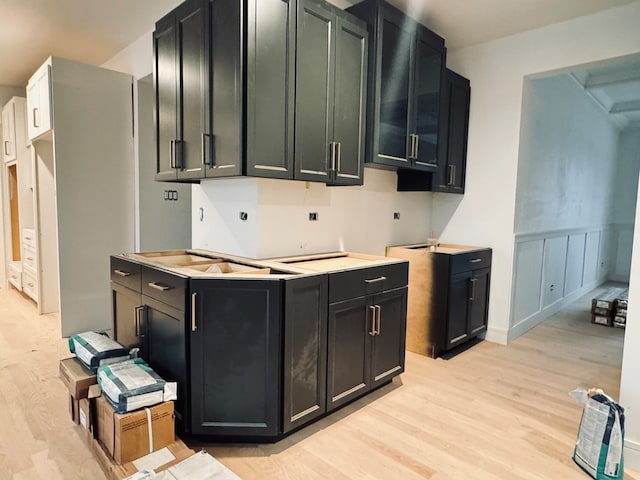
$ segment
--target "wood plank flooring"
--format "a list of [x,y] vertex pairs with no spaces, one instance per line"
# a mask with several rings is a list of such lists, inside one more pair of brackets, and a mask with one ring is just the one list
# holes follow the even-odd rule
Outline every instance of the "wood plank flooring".
[[[505,347],[485,341],[448,360],[433,360],[408,352],[406,372],[385,387],[277,443],[268,445],[237,445],[203,444],[187,438],[189,446],[206,449],[244,480],[319,480],[510,479],[589,479],[570,459],[582,409],[567,393],[577,387],[598,386],[617,399],[624,331],[590,324],[590,294]],[[69,356],[66,340],[59,338],[58,318],[54,315],[37,316],[32,303],[14,290],[0,290],[0,480],[100,479],[105,478],[81,436],[81,429],[69,420],[66,389],[58,378],[58,360]],[[640,480],[640,473],[627,470],[625,479]]]

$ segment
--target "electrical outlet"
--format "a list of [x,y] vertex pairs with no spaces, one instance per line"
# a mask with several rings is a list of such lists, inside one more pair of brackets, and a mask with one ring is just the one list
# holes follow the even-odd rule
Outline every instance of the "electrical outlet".
[[309,215],[309,221],[317,221],[318,219],[318,213],[316,212],[310,212]]
[[394,212],[393,215],[393,219],[395,220],[399,220],[400,218],[400,212]]

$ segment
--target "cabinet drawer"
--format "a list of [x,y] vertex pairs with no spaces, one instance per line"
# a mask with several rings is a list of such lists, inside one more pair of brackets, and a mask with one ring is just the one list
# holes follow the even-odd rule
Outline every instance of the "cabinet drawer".
[[23,228],[22,231],[22,242],[23,246],[28,247],[35,249],[36,244],[35,237],[35,232],[33,229],[27,228]]
[[451,256],[451,274],[455,274],[478,269],[490,267],[491,263],[492,251],[491,249],[486,249],[456,254]]
[[21,266],[17,265],[14,263],[10,263],[8,268],[9,280],[18,290],[22,290],[22,271]]
[[136,291],[140,292],[141,286],[141,265],[119,257],[111,256],[111,280]]
[[30,268],[33,270],[37,270],[37,262],[35,250],[31,247],[25,244],[23,247],[23,268]]
[[37,301],[38,297],[37,292],[37,282],[35,277],[28,269],[24,269],[22,275],[22,286],[24,293],[30,296],[33,300]]
[[404,262],[394,264],[378,266],[333,273],[329,274],[329,303],[332,303],[344,300],[381,292],[387,290],[405,286],[408,284],[408,262]]
[[185,307],[186,291],[188,287],[188,279],[174,274],[154,269],[146,266],[142,266],[142,293],[145,295],[155,299],[180,310],[184,311]]

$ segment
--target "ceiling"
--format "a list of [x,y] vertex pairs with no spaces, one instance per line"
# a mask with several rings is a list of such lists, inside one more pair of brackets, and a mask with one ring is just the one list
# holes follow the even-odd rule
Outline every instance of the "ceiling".
[[[86,63],[100,65],[138,38],[153,29],[155,22],[182,1],[175,0],[0,0],[0,16],[2,23],[0,30],[0,85],[23,87],[30,76],[48,56],[59,56]],[[448,49],[453,50],[635,2],[639,0],[388,0],[394,5],[416,18],[446,39]],[[587,93],[609,111],[622,128],[636,123],[640,114],[640,84],[618,78],[634,77],[638,82],[638,65],[633,65],[634,72],[623,73],[599,69],[576,72],[574,77],[584,86]],[[345,9],[359,0],[329,0]]]

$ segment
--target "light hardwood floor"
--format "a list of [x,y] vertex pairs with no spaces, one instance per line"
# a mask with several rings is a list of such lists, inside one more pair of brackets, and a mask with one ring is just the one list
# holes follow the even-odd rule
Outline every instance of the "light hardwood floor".
[[[590,478],[573,463],[571,457],[582,408],[567,395],[575,387],[599,386],[616,399],[618,395],[623,335],[622,330],[590,324],[590,294],[505,347],[485,341],[448,360],[433,360],[408,352],[406,372],[389,385],[277,443],[269,445],[237,445],[203,444],[187,439],[187,443],[194,448],[205,448],[244,480],[286,479],[435,480],[531,479],[576,480]],[[58,378],[58,360],[69,356],[65,339],[60,339],[57,316],[37,316],[31,303],[15,291],[0,290],[0,480],[100,479],[105,478],[81,436],[80,428],[71,423],[67,412],[66,389]],[[627,470],[625,479],[640,480],[640,473]]]

